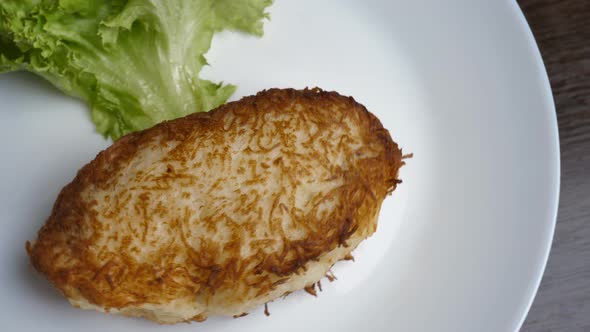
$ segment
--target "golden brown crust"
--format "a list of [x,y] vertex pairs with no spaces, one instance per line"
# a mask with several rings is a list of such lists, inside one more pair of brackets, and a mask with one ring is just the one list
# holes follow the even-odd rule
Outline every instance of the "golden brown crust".
[[[108,309],[167,303],[180,299],[196,299],[206,305],[240,304],[266,295],[320,256],[340,246],[347,246],[347,240],[355,233],[365,238],[376,230],[374,218],[385,196],[393,191],[398,183],[398,170],[403,164],[401,152],[379,120],[353,99],[317,89],[271,89],[222,106],[208,113],[198,113],[125,136],[116,142],[79,171],[75,179],[62,190],[55,203],[50,217],[39,232],[37,241],[28,250],[32,264],[70,299],[86,299],[89,303]],[[315,185],[313,181],[325,183],[325,187],[301,194],[301,190]],[[178,203],[193,200],[195,191],[204,197],[188,206]],[[268,180],[287,184],[282,187],[269,187]],[[207,315],[196,315],[195,320],[203,320]],[[280,174],[278,178],[268,179],[272,174]],[[236,206],[229,198],[239,201]]]

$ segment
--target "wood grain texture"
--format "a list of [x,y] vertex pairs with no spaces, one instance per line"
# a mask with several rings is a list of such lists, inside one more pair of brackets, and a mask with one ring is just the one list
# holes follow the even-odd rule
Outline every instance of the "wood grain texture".
[[519,2],[535,36],[547,68],[555,99],[560,133],[562,166],[561,185],[561,195],[558,218],[553,246],[542,283],[522,330],[529,332],[564,331],[590,331],[590,0],[520,0]]

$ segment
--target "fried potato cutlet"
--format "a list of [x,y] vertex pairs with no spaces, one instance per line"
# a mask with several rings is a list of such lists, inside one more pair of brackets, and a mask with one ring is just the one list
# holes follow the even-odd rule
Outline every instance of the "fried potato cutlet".
[[39,232],[37,240],[26,246],[33,266],[42,273],[77,307],[146,318],[162,323],[203,320],[212,315],[241,315],[282,295],[311,286],[321,279],[335,262],[346,258],[357,245],[375,231],[381,202],[398,185],[398,170],[403,164],[401,151],[377,118],[352,98],[316,89],[271,89],[222,106],[208,113],[197,113],[128,135],[117,141],[80,170],[74,180],[61,191],[48,220]]

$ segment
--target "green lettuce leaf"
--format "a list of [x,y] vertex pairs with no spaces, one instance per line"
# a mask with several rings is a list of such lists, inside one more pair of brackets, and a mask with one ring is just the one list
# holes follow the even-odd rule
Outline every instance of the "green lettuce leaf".
[[28,70],[44,77],[64,92],[87,101],[91,108],[92,119],[101,134],[116,139],[127,133],[147,128],[159,122],[180,117],[198,111],[207,111],[225,102],[235,90],[235,86],[199,79],[199,72],[207,63],[204,55],[209,49],[214,33],[225,29],[236,30],[259,36],[263,34],[263,19],[267,17],[265,10],[273,0],[16,0],[0,0],[0,71]]

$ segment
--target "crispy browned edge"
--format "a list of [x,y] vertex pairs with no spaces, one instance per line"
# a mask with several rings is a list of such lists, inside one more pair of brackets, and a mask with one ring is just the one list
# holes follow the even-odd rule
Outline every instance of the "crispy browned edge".
[[[110,284],[109,275],[105,273],[105,266],[99,266],[85,257],[87,243],[69,237],[80,232],[82,215],[90,213],[93,202],[87,202],[79,196],[82,190],[90,184],[98,186],[106,185],[110,177],[124,167],[137,151],[157,137],[161,137],[165,140],[183,140],[195,130],[202,127],[223,126],[223,121],[217,121],[225,112],[232,111],[239,116],[247,116],[252,112],[260,112],[269,107],[278,108],[298,103],[330,107],[334,104],[342,105],[341,110],[348,112],[362,112],[361,117],[368,121],[369,135],[373,135],[384,147],[385,155],[381,156],[382,164],[368,166],[372,171],[384,168],[385,177],[377,177],[385,181],[377,184],[374,193],[379,201],[392,192],[401,181],[397,178],[399,169],[404,164],[401,151],[378,119],[352,98],[315,88],[302,90],[288,89],[268,89],[235,102],[227,103],[208,113],[197,113],[178,119],[161,123],[149,129],[129,134],[117,141],[80,170],[74,180],[62,189],[54,205],[52,212],[45,225],[40,230],[34,246],[27,243],[27,251],[33,266],[47,277],[65,296],[83,296],[92,303],[109,308],[118,308],[145,303],[157,303],[165,299],[160,298],[162,290],[166,288],[166,280],[160,280],[157,289],[149,289],[142,285],[145,294],[131,293],[117,296],[106,288],[97,286],[103,277]],[[325,229],[304,241],[296,241],[285,243],[286,248],[297,253],[292,259],[287,259],[284,251],[281,257],[266,257],[259,266],[259,272],[265,272],[284,277],[296,272],[309,261],[316,259],[322,254],[342,245],[347,246],[346,241],[359,227],[357,219],[361,215],[353,214],[328,225],[339,228],[333,237],[325,237]],[[225,267],[204,265],[204,269],[210,268],[201,285],[213,293],[220,284],[216,281],[211,282],[212,275],[216,275]],[[60,255],[71,255],[74,266],[61,268],[55,266]],[[77,289],[81,294],[72,294],[70,289]],[[270,291],[274,285],[270,284],[263,291]],[[349,212],[361,206],[350,206]],[[53,250],[57,245],[61,245],[60,250]],[[234,270],[233,277],[239,279]],[[358,204],[365,205],[364,200]]]

